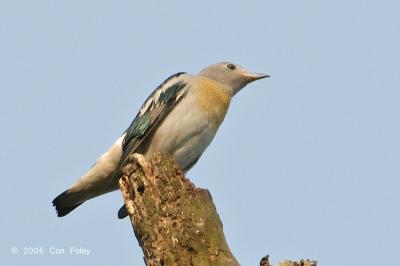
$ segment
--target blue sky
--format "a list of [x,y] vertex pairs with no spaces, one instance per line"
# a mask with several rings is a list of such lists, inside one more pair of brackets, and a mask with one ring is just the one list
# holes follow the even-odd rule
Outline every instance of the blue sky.
[[[233,252],[242,265],[257,265],[261,257],[270,253],[273,262],[283,259],[314,258],[322,265],[377,265],[396,265],[400,233],[399,196],[400,180],[399,72],[400,22],[398,1],[343,1],[200,1],[191,3],[179,1],[137,3],[133,1],[15,1],[0,2],[0,137],[3,190],[1,194],[0,265],[142,265],[142,255],[128,220],[117,220],[116,213],[123,199],[118,191],[88,202],[66,217],[58,219],[50,203],[53,198],[76,181],[128,126],[142,103],[155,87],[168,76],[179,71],[194,73],[212,63],[229,60],[240,64],[253,71],[270,73],[272,77],[249,85],[235,97],[228,114],[215,139],[199,162],[188,175],[195,184],[210,190],[223,223],[226,237]],[[70,247],[90,249],[90,255],[70,255]],[[24,255],[24,248],[44,249],[43,255]],[[49,255],[51,247],[66,250],[64,255]],[[18,248],[18,255],[11,254],[12,247]]]

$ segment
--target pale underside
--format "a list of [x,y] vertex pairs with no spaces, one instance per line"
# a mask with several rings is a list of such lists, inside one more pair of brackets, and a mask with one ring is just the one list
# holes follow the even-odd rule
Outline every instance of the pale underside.
[[[186,172],[194,165],[210,143],[216,134],[218,128],[222,122],[228,109],[231,97],[227,92],[218,88],[216,84],[203,78],[185,75],[185,79],[190,79],[190,86],[186,94],[149,137],[151,137],[140,151],[145,157],[149,157],[155,152],[166,152],[173,155],[179,166]],[[100,157],[92,168],[84,175],[74,185],[68,192],[72,193],[84,190],[89,192],[85,194],[79,193],[79,201],[82,202],[96,196],[118,189],[118,176],[117,172],[123,152],[123,142],[126,132],[112,146],[109,150]]]

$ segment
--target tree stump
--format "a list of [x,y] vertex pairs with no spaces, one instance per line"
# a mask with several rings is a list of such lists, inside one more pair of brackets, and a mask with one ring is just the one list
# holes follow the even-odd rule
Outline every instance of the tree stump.
[[123,175],[119,182],[127,210],[130,217],[135,235],[143,251],[146,265],[221,265],[228,266],[239,265],[230,250],[226,242],[221,221],[218,215],[211,196],[208,190],[196,188],[183,174],[170,155],[158,153],[150,158],[149,162],[140,154],[131,155],[128,162],[123,168]]

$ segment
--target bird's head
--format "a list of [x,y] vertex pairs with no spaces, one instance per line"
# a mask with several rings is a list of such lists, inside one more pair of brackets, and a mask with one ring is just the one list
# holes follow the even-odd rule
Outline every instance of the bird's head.
[[234,95],[245,86],[249,83],[259,79],[270,77],[267,74],[251,73],[241,66],[230,62],[223,62],[214,64],[207,67],[202,70],[199,75],[221,83],[227,86],[231,91],[232,95]]

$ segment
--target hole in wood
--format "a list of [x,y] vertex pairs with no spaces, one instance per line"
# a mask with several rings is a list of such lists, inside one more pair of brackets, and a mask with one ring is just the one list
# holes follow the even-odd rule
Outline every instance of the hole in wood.
[[138,185],[137,192],[141,195],[144,193],[145,189],[146,188],[142,185],[140,185],[139,187]]

